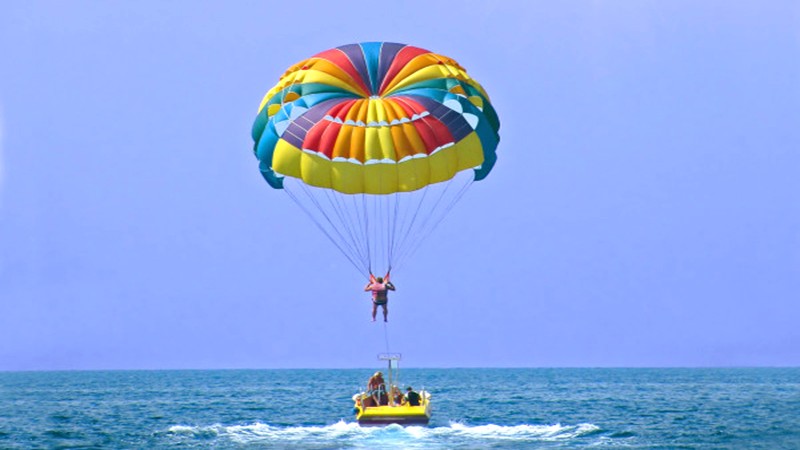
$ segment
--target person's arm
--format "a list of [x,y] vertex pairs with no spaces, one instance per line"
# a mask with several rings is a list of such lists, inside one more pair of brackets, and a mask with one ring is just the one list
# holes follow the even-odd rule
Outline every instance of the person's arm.
[[394,285],[390,282],[387,282],[386,284],[386,288],[390,290],[394,291],[396,290]]
[[369,291],[371,289],[372,285],[371,281],[370,283],[369,283],[365,286],[364,291]]

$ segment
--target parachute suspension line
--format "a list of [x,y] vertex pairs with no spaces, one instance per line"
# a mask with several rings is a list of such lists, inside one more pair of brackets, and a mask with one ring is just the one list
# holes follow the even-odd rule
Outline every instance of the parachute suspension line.
[[355,226],[351,217],[345,205],[343,205],[339,194],[328,190],[325,190],[326,197],[337,215],[349,237],[349,241],[353,249],[355,254],[362,262],[365,266],[368,265],[362,248],[354,234],[355,230]]
[[364,212],[363,197],[361,198],[357,195],[352,195],[352,209],[353,215],[357,218],[358,226],[357,232],[355,233],[358,238],[360,245],[364,252],[367,267],[371,269],[370,254],[370,249],[368,237],[368,223]]
[[390,258],[391,241],[390,230],[390,213],[389,202],[390,196],[386,195],[381,196],[381,201],[383,208],[382,233],[384,237],[384,245],[383,249],[384,255],[384,259],[382,259],[384,266],[382,270],[386,270],[388,273],[388,266]]
[[347,211],[347,216],[349,217],[352,228],[352,234],[365,262],[365,266],[369,267],[369,255],[363,237],[363,222],[360,211],[357,207],[357,203],[354,195],[347,195],[353,199],[351,208],[347,201],[347,197],[336,197],[341,198],[342,207]]
[[388,207],[386,228],[389,236],[388,249],[387,272],[391,272],[394,266],[397,243],[397,229],[400,209],[398,203],[401,194],[395,193],[387,197]]
[[[380,204],[379,199],[372,197],[370,199],[370,203],[372,207],[371,217],[375,218],[376,220],[372,227],[373,239],[373,249],[374,257],[371,262],[375,262],[376,263],[380,261],[380,254],[382,246],[382,243],[380,239],[380,221],[379,208]],[[383,274],[378,274],[379,277]]]
[[348,252],[346,252],[334,237],[323,227],[321,222],[316,217],[298,198],[291,190],[284,188],[284,190],[287,194],[306,214],[339,250],[339,251],[345,255],[348,260],[359,272],[363,272],[363,266],[359,266],[353,259]]
[[390,242],[389,255],[388,268],[388,272],[391,272],[394,260],[394,252],[395,250],[397,221],[399,213],[399,205],[398,194],[396,191],[393,196],[394,204],[394,209],[392,217],[391,233]]
[[384,335],[385,339],[386,353],[391,353],[390,348],[388,334],[388,323],[384,321]]
[[433,232],[448,215],[452,209],[461,199],[474,182],[474,178],[470,178],[466,184],[462,186],[454,197],[449,203],[441,214],[415,243],[404,256],[409,256],[414,254],[418,250],[420,246]]
[[[378,226],[376,226],[376,233],[379,237],[378,251],[376,255],[379,266],[380,273],[379,276],[382,276],[385,269],[383,265],[387,258],[386,254],[387,246],[386,248],[387,239],[385,236],[385,229],[386,223],[383,219],[384,201],[384,195],[379,195],[375,197],[376,209],[377,209],[375,217],[378,217]],[[383,171],[379,172],[378,181],[382,186],[384,181]]]
[[385,219],[383,223],[383,232],[385,236],[385,250],[386,256],[385,260],[387,265],[386,269],[388,274],[391,267],[391,253],[392,241],[391,226],[392,210],[390,206],[392,195],[382,195],[384,205]]
[[[372,217],[376,218],[376,222],[373,228],[376,246],[374,246],[375,252],[375,257],[374,261],[377,265],[375,270],[382,271],[381,263],[383,260],[382,255],[383,245],[381,205],[382,207],[380,195],[375,197],[372,197],[373,215]],[[382,276],[382,273],[378,273],[377,276]]]
[[363,193],[362,198],[361,206],[359,206],[358,198],[357,194],[352,196],[353,212],[358,221],[359,228],[357,234],[362,247],[364,248],[367,261],[367,266],[369,269],[367,275],[371,274],[371,265],[369,261],[369,257],[370,253],[368,237],[368,226],[365,215],[361,213],[364,209],[363,204]]
[[[416,219],[416,215],[420,210],[428,191],[427,187],[421,191],[423,192],[405,193],[402,197],[404,201],[402,207],[403,216],[400,221],[400,225],[398,229],[399,236],[396,240],[396,254],[393,261],[393,266],[397,266],[400,262],[396,255],[402,253],[405,244],[408,240],[410,234],[413,229],[414,222]],[[416,202],[416,206],[413,204]]]
[[429,213],[427,213],[418,229],[416,229],[414,234],[415,238],[413,242],[410,243],[408,247],[404,247],[403,251],[399,258],[402,259],[411,254],[410,249],[415,248],[418,246],[422,239],[420,239],[423,234],[426,227],[442,199],[446,194],[452,182],[447,182],[445,187],[435,201],[432,207],[428,209]]
[[384,273],[385,267],[385,238],[384,233],[385,225],[383,221],[383,207],[382,196],[373,196],[374,204],[374,217],[378,220],[374,229],[377,244],[375,250],[375,259],[376,269],[379,273],[377,275],[382,276]]
[[323,197],[327,200],[330,210],[331,217],[338,219],[338,223],[334,227],[338,229],[344,241],[351,250],[352,250],[354,258],[359,257],[358,249],[356,248],[352,239],[347,235],[349,230],[346,226],[340,226],[345,224],[345,220],[342,216],[341,212],[335,205],[332,199],[329,191],[323,189],[320,201],[321,203]]
[[446,208],[444,212],[435,222],[430,229],[429,233],[436,229],[439,225],[449,213],[456,204],[460,202],[461,199],[474,182],[474,178],[470,178],[461,188],[458,192],[455,197],[449,204]]
[[387,253],[387,248],[388,238],[386,235],[386,222],[384,221],[385,201],[385,196],[381,195],[381,196],[376,197],[377,212],[379,219],[380,226],[376,227],[376,231],[379,236],[380,241],[380,245],[378,249],[377,261],[379,262],[379,269],[382,276],[385,272],[385,262],[388,258]]
[[459,202],[466,192],[472,185],[474,182],[474,178],[470,178],[465,184],[459,191],[456,195],[455,199],[448,205],[443,215],[438,220],[433,226],[434,230],[438,225],[448,214],[451,209]]
[[389,263],[390,269],[396,268],[397,256],[402,245],[404,235],[407,229],[408,216],[411,215],[408,209],[408,203],[409,193],[404,192],[395,195],[394,211],[393,219],[391,224],[392,234],[391,255]]
[[372,274],[371,253],[370,239],[369,226],[369,218],[366,200],[365,198],[366,194],[362,193],[361,198],[362,208],[365,226],[365,230],[364,235],[366,241],[367,253],[369,257],[368,266],[368,275]]
[[336,195],[337,199],[341,199],[343,209],[347,211],[347,216],[350,221],[351,231],[354,241],[361,252],[365,267],[369,267],[369,253],[363,238],[362,223],[363,221],[354,196],[350,196],[354,199],[352,203],[353,207],[349,207],[346,197],[340,195]]
[[[392,266],[396,267],[401,263],[404,250],[413,236],[417,220],[430,190],[430,184],[426,184],[422,191],[421,196],[418,192],[407,192],[402,195],[405,201],[403,206],[404,216],[399,229],[399,237],[395,238],[395,243],[396,252],[393,252]],[[424,178],[421,172],[421,166],[412,166],[414,171],[414,177],[419,180]]]
[[[391,236],[389,241],[390,247],[389,246],[388,267],[387,273],[390,273],[393,266],[395,250],[397,221],[399,212],[398,204],[399,200],[399,195],[396,190],[392,196],[391,196],[394,202],[394,207],[391,225]],[[394,164],[396,172],[397,180],[401,179],[398,162]]]
[[[444,188],[436,200],[431,209],[431,211],[438,211],[439,205],[443,199],[446,195],[453,183],[452,179],[446,183]],[[434,214],[428,214],[424,219],[420,227],[420,231],[424,231]]]
[[[335,243],[340,250],[351,262],[360,261],[358,271],[363,273],[365,265],[364,261],[358,259],[358,253],[347,240],[342,233],[340,226],[336,226],[330,213],[325,210],[318,196],[314,193],[313,189],[302,183],[299,184],[308,197],[328,224],[324,229],[328,230],[332,229],[333,231],[327,233]],[[323,225],[319,216],[315,216],[320,223],[319,226]]]
[[417,204],[413,214],[409,223],[404,232],[401,231],[401,236],[399,240],[397,245],[400,256],[398,256],[396,265],[400,264],[403,253],[404,255],[403,249],[410,236],[413,229],[419,213],[421,209],[429,190],[430,185],[428,185],[423,188],[423,192]]
[[303,183],[299,183],[302,188],[329,224],[339,237],[341,244],[349,250],[349,254],[351,258],[357,258],[357,252],[347,240],[339,229],[343,227],[337,227],[334,223],[329,213],[325,209],[321,203],[319,198],[315,195],[309,186]]

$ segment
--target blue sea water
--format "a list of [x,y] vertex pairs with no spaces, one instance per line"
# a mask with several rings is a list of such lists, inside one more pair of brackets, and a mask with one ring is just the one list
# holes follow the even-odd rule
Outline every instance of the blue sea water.
[[365,383],[372,370],[293,370],[14,372],[0,373],[0,449],[71,448],[147,449],[151,448],[292,449],[406,448],[423,449],[618,448],[711,449],[800,449],[800,368],[760,369],[405,369],[400,380],[431,391],[434,412],[429,427],[360,427],[353,421],[351,396]]

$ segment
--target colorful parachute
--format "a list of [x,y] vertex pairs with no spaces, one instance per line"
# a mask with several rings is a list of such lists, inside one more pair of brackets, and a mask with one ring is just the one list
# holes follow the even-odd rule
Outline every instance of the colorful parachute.
[[322,52],[289,68],[263,99],[253,127],[254,150],[264,177],[273,188],[283,189],[296,201],[358,269],[364,272],[389,270],[412,251],[435,227],[472,182],[486,177],[496,161],[499,121],[484,89],[454,60],[417,47],[394,43],[370,42],[346,45]]

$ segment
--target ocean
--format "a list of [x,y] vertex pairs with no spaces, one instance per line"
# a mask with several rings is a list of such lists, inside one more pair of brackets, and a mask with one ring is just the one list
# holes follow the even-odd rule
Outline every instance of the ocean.
[[525,449],[529,448],[724,449],[800,449],[800,368],[662,369],[402,369],[401,382],[432,393],[433,414],[428,427],[360,427],[353,418],[351,395],[359,391],[376,368],[335,370],[94,371],[54,372],[0,372],[0,449],[351,449]]

